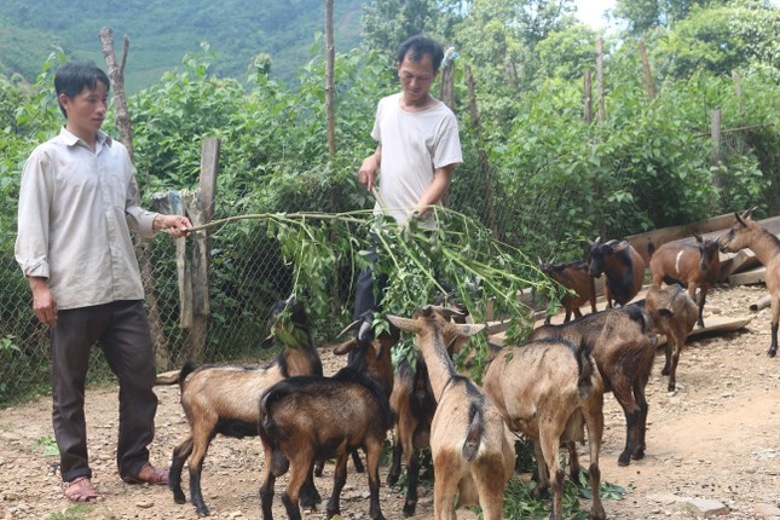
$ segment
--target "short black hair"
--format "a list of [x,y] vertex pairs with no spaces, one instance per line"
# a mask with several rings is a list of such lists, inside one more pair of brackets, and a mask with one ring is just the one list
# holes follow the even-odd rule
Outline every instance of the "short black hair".
[[[98,81],[104,84],[108,93],[110,86],[110,80],[105,72],[92,62],[69,62],[59,68],[55,74],[54,82],[58,103],[60,94],[64,94],[69,98],[73,98],[80,94],[84,88],[95,89]],[[67,113],[60,103],[60,108],[63,114],[67,117]]]
[[429,54],[432,59],[432,63],[434,72],[438,71],[444,56],[444,52],[441,44],[420,34],[409,38],[400,45],[397,52],[397,62],[400,64],[408,54],[412,61],[418,62],[422,59],[424,55]]

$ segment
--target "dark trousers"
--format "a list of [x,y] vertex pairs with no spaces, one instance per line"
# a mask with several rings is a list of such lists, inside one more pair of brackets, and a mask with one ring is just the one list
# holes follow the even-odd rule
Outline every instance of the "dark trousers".
[[147,446],[151,443],[154,433],[154,419],[158,402],[153,390],[156,375],[152,341],[146,314],[141,301],[119,301],[103,305],[59,311],[57,325],[51,329],[53,406],[53,427],[60,454],[60,468],[63,481],[70,481],[79,476],[92,476],[88,461],[87,434],[84,404],[86,377],[91,347],[96,343],[100,346],[109,365],[119,381],[119,426],[117,452],[117,462],[119,473],[123,478],[135,476],[149,457]]
[[380,305],[382,294],[387,282],[387,277],[384,275],[375,275],[373,267],[378,260],[376,249],[376,239],[372,234],[372,248],[368,256],[372,264],[360,270],[355,287],[355,294],[353,318],[356,320],[361,318],[366,312],[373,311],[377,312],[381,310]]

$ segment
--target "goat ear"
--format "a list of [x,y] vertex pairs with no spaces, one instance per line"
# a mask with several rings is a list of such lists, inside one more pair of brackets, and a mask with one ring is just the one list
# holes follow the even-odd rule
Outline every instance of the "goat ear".
[[405,331],[416,332],[418,329],[418,324],[417,320],[410,319],[397,316],[393,315],[387,315],[386,318],[394,325],[400,329]]
[[479,333],[486,328],[487,324],[459,324],[451,323],[446,326],[454,328],[458,335],[463,336],[473,336]]

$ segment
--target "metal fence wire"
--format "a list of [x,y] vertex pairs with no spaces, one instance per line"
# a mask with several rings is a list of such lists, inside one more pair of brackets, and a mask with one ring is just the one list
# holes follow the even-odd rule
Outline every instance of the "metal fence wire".
[[[219,231],[212,234],[208,253],[210,261],[209,295],[212,312],[208,315],[206,341],[199,356],[201,362],[256,361],[263,357],[258,345],[267,333],[266,321],[276,300],[289,295],[292,283],[290,267],[283,261],[278,243],[268,234],[261,220],[241,220],[230,223],[230,233]],[[47,328],[38,323],[32,311],[30,290],[13,256],[13,236],[0,250],[0,407],[49,391],[50,348]],[[143,276],[147,283],[146,304],[158,353],[165,353],[157,358],[158,370],[178,368],[192,352],[192,330],[180,327],[180,309],[174,241],[164,235],[138,246],[137,253]],[[506,204],[487,207],[485,195],[487,187],[459,183],[455,179],[448,202],[454,208],[462,209],[499,233],[504,225],[518,216],[514,206]],[[722,161],[728,162],[730,153],[744,153],[745,147],[757,150],[762,171],[771,172],[776,183],[780,166],[772,163],[774,151],[760,154],[762,143],[750,134],[733,133],[723,138]],[[530,234],[534,232],[533,225],[553,243],[564,239],[563,230],[556,230],[554,220],[543,216],[554,211],[555,201],[567,194],[549,193],[545,204],[542,198],[536,207],[526,212]],[[336,292],[340,301],[335,304],[329,320],[341,324],[352,301],[351,282],[348,275],[342,278],[342,287]],[[98,350],[94,348],[90,382],[110,380],[110,373]],[[218,200],[214,219],[221,219],[239,214],[246,209],[234,201]],[[770,215],[780,214],[780,196],[775,189],[763,195],[763,203]],[[741,181],[737,174],[720,179],[726,192]],[[615,229],[615,235],[632,233],[635,229]],[[531,258],[548,252],[529,251]],[[727,208],[714,208],[722,213]],[[513,243],[518,247],[523,250],[523,244]]]

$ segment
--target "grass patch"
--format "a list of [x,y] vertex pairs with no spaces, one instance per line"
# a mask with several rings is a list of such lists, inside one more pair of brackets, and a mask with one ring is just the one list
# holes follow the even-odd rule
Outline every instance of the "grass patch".
[[62,511],[46,516],[43,520],[84,520],[87,518],[87,514],[93,509],[94,505],[92,504],[75,504]]

